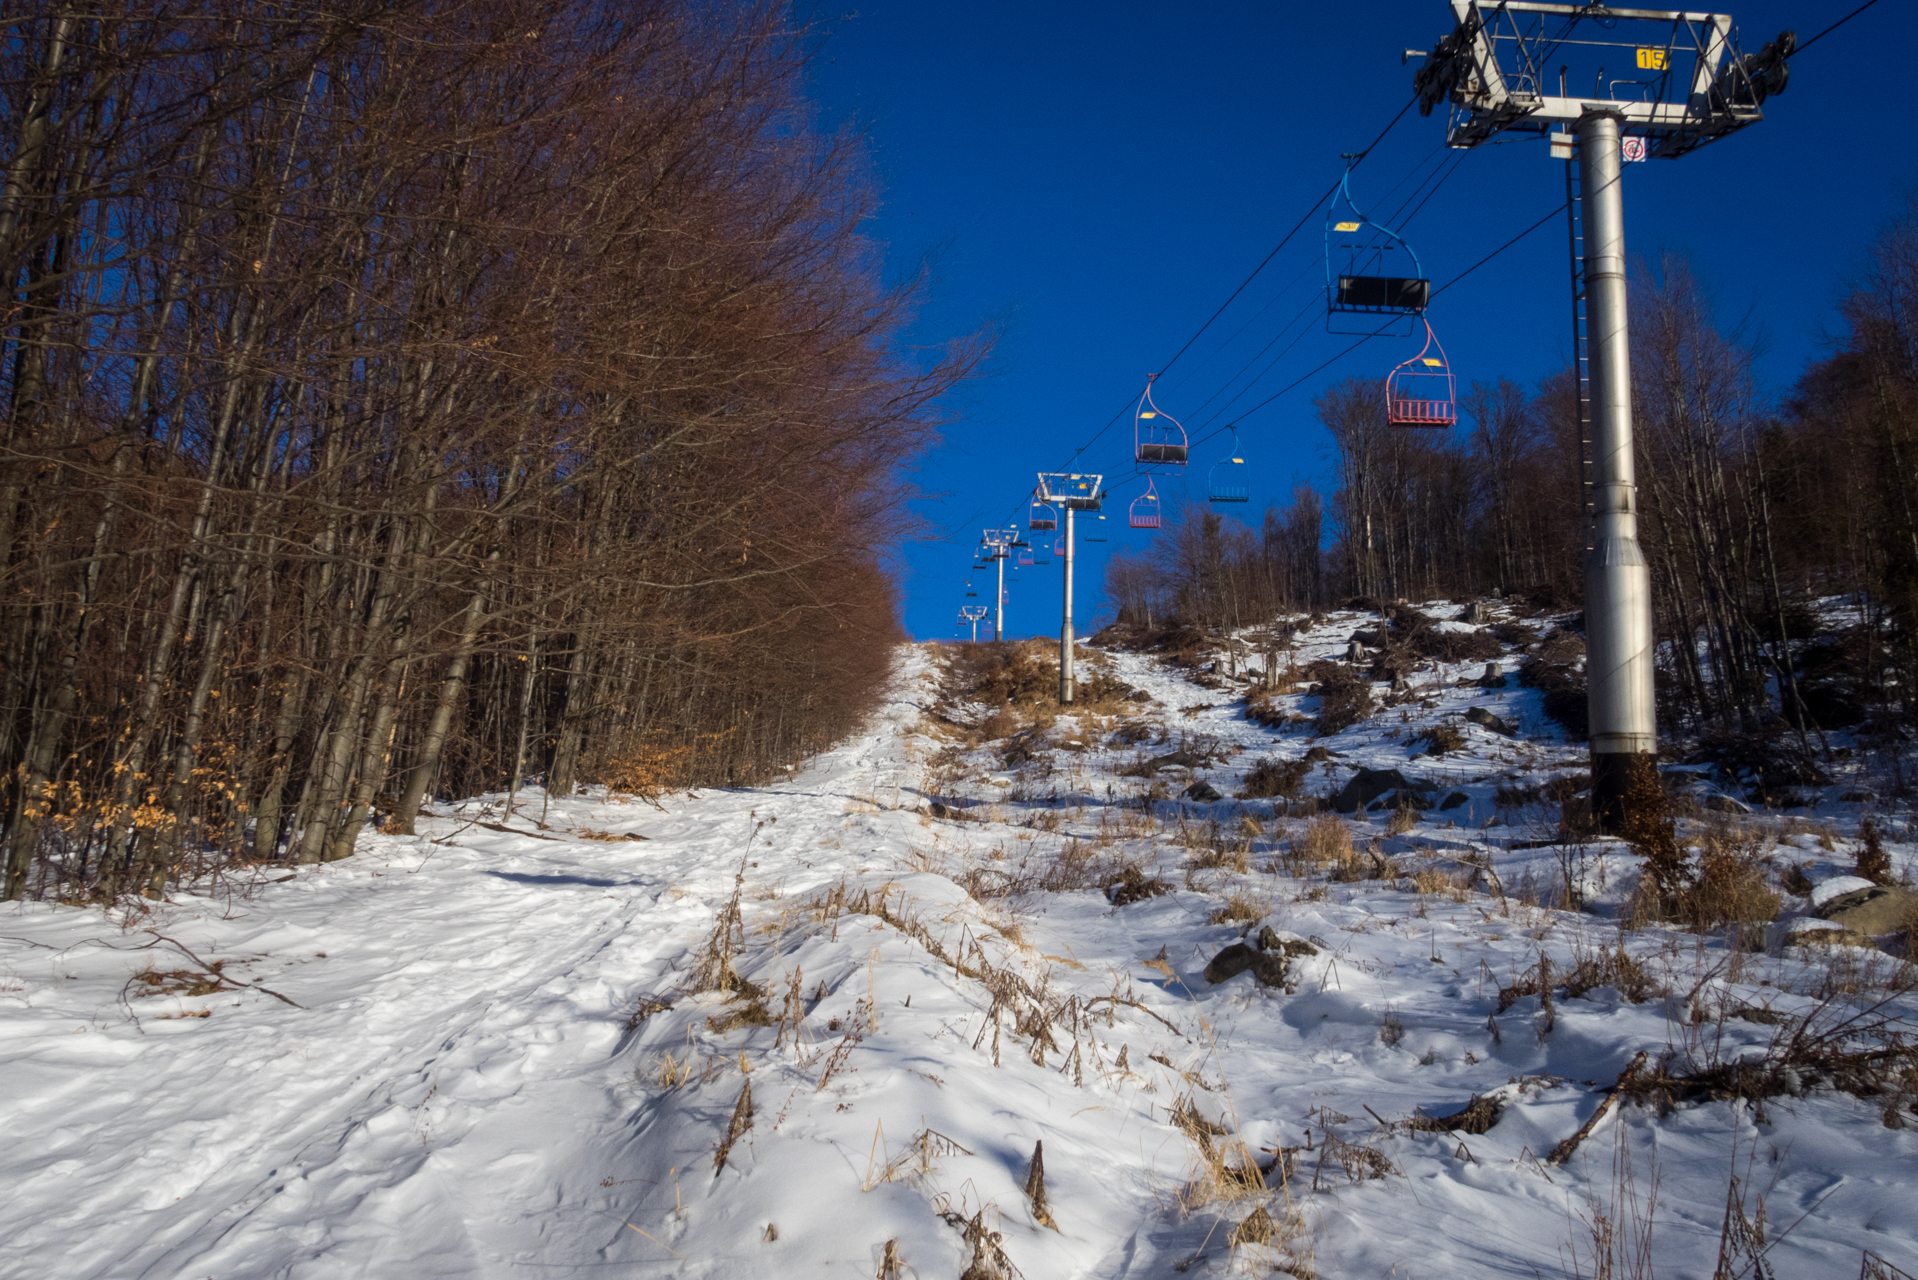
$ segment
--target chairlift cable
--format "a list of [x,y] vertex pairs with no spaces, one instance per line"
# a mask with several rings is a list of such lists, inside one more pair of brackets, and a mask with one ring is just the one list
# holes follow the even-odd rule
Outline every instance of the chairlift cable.
[[[1182,356],[1239,295],[1276,255],[1296,234],[1324,202],[1328,198],[1337,191],[1337,183],[1314,203],[1314,205],[1301,220],[1273,249],[1208,319],[1165,365],[1161,372]],[[1375,337],[1382,336],[1382,331],[1361,336],[1346,348],[1299,377],[1236,417],[1235,422],[1220,430],[1209,432],[1190,441],[1195,445],[1211,439],[1249,415],[1255,413],[1351,353]],[[1428,298],[1435,298],[1453,285],[1459,282],[1526,238],[1565,211],[1569,202],[1562,203],[1535,222],[1450,279],[1444,284],[1432,290]],[[1876,4],[1879,0],[1866,0],[1864,3],[1796,46],[1794,56],[1801,54],[1812,45]],[[1100,438],[1123,418],[1133,402],[1129,398],[1127,403],[1089,440],[1072,453],[1073,462],[1092,447]],[[1393,118],[1367,148],[1357,154],[1350,167],[1355,168],[1390,132],[1403,117],[1412,103],[1408,102]],[[1445,171],[1444,176],[1440,177],[1406,219],[1407,222],[1419,212],[1443,183],[1457,170],[1458,164],[1455,162],[1451,169]],[[1127,475],[1113,478],[1114,487],[1124,484],[1146,473],[1135,467],[1134,471]],[[1293,347],[1299,339],[1295,338],[1293,342],[1272,361],[1273,365]],[[1231,401],[1226,405],[1208,421],[1214,421],[1230,407]],[[1570,23],[1559,40],[1560,44],[1569,33]],[[1245,371],[1241,369],[1240,373],[1226,383],[1227,386]],[[1291,323],[1296,323],[1296,319],[1280,330],[1281,336]],[[1209,403],[1213,397],[1209,397],[1205,403]],[[1150,485],[1150,476],[1146,477]],[[1403,202],[1399,208],[1404,208]]]
[[1815,35],[1804,41],[1797,44],[1792,56],[1799,56],[1814,43],[1878,2],[1878,0],[1866,0],[1866,2]]
[[[1319,211],[1326,201],[1336,193],[1338,185],[1335,181],[1313,204],[1212,315],[1158,371],[1161,375],[1174,364],[1272,260]],[[1350,167],[1355,169],[1386,137],[1417,101],[1415,94],[1370,143],[1355,155]],[[1124,419],[1133,406],[1134,398],[1130,398],[1095,435],[1073,452],[1064,470],[1086,452],[1114,426]]]
[[[1316,296],[1276,333],[1268,343],[1252,356],[1238,372],[1198,407],[1202,409],[1234,382],[1244,376],[1245,372],[1265,356],[1266,352],[1295,325],[1308,316],[1314,309],[1319,300]],[[1234,403],[1254,386],[1296,346],[1308,330],[1301,330],[1266,366],[1266,367],[1201,424],[1195,424],[1195,430],[1201,430],[1215,422],[1228,413]],[[1401,226],[1408,226],[1432,195],[1436,193],[1438,186],[1434,185],[1426,195],[1404,220]],[[1457,163],[1439,179],[1439,186],[1447,178],[1457,171]],[[1309,263],[1300,273],[1301,277],[1316,264]],[[1402,203],[1394,214],[1394,219],[1406,206]],[[1210,439],[1214,433],[1199,437],[1200,440]],[[1457,158],[1461,162],[1467,153],[1461,152]]]

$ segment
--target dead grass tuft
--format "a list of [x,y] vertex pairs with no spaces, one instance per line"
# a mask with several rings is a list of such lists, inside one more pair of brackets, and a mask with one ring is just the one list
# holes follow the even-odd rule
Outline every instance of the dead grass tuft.
[[1265,918],[1270,912],[1269,904],[1244,892],[1235,892],[1228,895],[1223,904],[1212,912],[1207,922],[1214,925],[1233,923],[1251,923]]
[[1293,842],[1292,849],[1295,856],[1302,861],[1318,864],[1332,863],[1341,864],[1350,861],[1355,855],[1350,825],[1342,817],[1327,813],[1308,822],[1301,836]]

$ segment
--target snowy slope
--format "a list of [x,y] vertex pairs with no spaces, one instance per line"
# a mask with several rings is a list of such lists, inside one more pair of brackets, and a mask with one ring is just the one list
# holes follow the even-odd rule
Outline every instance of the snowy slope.
[[[1496,701],[1528,734],[1416,761],[1397,711],[1315,744],[1248,723],[1235,703],[1137,655],[1113,655],[1112,670],[1151,696],[1142,717],[1172,736],[1209,735],[1226,759],[1200,772],[1229,794],[1255,759],[1333,749],[1312,789],[1332,790],[1358,767],[1395,767],[1466,790],[1471,803],[1387,837],[1382,814],[1353,829],[1409,869],[1485,854],[1511,893],[1409,891],[1410,879],[1332,882],[1280,857],[1300,829],[1263,802],[1138,806],[1145,782],[1118,773],[1136,755],[1090,715],[1055,725],[1034,761],[1005,769],[1000,749],[932,737],[935,656],[915,648],[874,726],[778,786],[671,798],[661,810],[597,793],[499,813],[497,797],[423,823],[419,838],[368,835],[349,861],[179,899],[136,921],[29,903],[0,910],[0,1276],[879,1275],[960,1276],[979,1248],[1031,1278],[1267,1273],[1279,1261],[1324,1277],[1568,1274],[1595,1212],[1618,1217],[1620,1140],[1642,1197],[1657,1177],[1654,1245],[1661,1277],[1712,1274],[1731,1170],[1766,1196],[1777,1275],[1857,1275],[1861,1248],[1918,1269],[1918,1138],[1883,1105],[1821,1087],[1766,1103],[1617,1109],[1564,1167],[1542,1157],[1590,1117],[1633,1054],[1673,1044],[1730,1059],[1764,1050],[1775,1024],[1720,1016],[1729,1007],[1790,1014],[1875,960],[1849,947],[1732,957],[1722,942],[1645,928],[1625,944],[1669,995],[1635,1003],[1609,985],[1543,1009],[1537,996],[1498,999],[1543,952],[1559,971],[1619,943],[1611,918],[1528,905],[1515,889],[1558,873],[1557,850],[1510,848],[1524,827],[1486,828],[1498,786],[1579,763],[1520,689]],[[1213,954],[1263,924],[1308,943],[1281,988],[1201,976]],[[737,893],[731,964],[764,998],[695,989],[720,916]],[[1391,1122],[1498,1094],[1501,1119],[1483,1134],[1408,1132]],[[1158,874],[1173,891],[1119,907],[1072,869],[1090,861]],[[1247,870],[1194,864],[1194,831],[1249,816]],[[1621,902],[1632,859],[1599,846],[1583,854],[1595,901]],[[1287,1148],[1289,1176],[1266,1191],[1218,1185],[1216,1172]],[[1234,1244],[1229,1233],[1259,1205],[1291,1229],[1265,1247]],[[1843,839],[1783,845],[1825,877],[1843,868]],[[1040,1140],[1051,1229],[1023,1190]],[[1426,718],[1495,699],[1446,684]],[[1353,619],[1336,617],[1305,643],[1340,651]],[[1235,893],[1258,919],[1209,923]]]

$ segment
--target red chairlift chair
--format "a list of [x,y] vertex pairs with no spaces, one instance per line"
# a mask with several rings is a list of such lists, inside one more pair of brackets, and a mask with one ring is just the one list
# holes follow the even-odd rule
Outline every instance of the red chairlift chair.
[[1152,481],[1148,477],[1148,490],[1132,502],[1129,509],[1129,527],[1137,529],[1157,529],[1161,527],[1161,504]]
[[1456,424],[1455,378],[1428,321],[1421,319],[1426,333],[1426,343],[1418,354],[1395,367],[1386,379],[1387,419],[1391,426],[1443,429]]

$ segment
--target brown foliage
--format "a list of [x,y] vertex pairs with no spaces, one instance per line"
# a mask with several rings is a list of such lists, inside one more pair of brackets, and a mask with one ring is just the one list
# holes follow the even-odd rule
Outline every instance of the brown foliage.
[[407,832],[424,797],[600,781],[639,792],[760,777],[846,733],[873,701],[900,632],[881,557],[906,525],[897,466],[930,438],[936,397],[971,365],[969,346],[925,369],[894,354],[913,290],[886,290],[859,226],[873,202],[855,149],[804,124],[805,33],[769,3],[713,11],[682,1],[493,0],[425,7],[328,0],[290,12],[240,0],[211,26],[194,10],[111,17],[52,63],[53,16],[25,17],[0,57],[9,95],[57,65],[36,91],[48,114],[0,127],[28,212],[0,236],[10,293],[0,360],[0,762],[8,895],[147,892],[235,857],[345,857],[369,820]]

